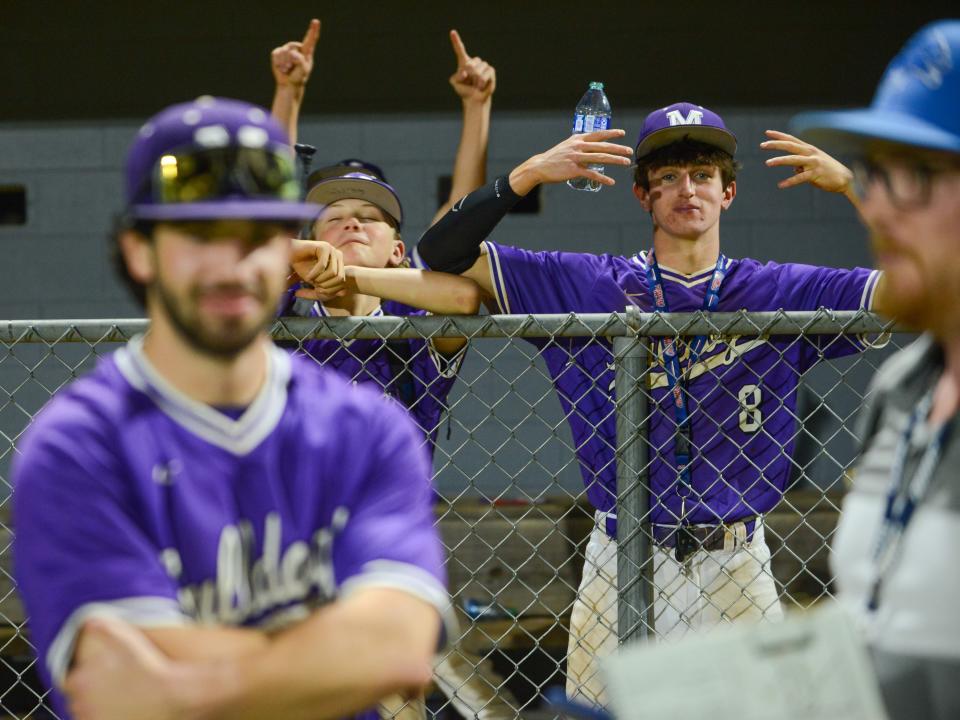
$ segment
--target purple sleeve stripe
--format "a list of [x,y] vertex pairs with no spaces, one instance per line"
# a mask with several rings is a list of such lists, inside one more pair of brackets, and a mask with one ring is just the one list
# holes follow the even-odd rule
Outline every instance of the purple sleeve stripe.
[[[873,310],[876,289],[882,272],[878,270],[872,270],[865,284],[861,302],[861,307],[867,310]],[[857,340],[864,349],[879,349],[885,347],[893,336],[888,332],[873,335],[863,334],[856,335]]]
[[116,618],[141,627],[154,627],[181,626],[191,624],[192,620],[183,613],[178,603],[170,598],[157,596],[125,598],[104,602],[89,603],[81,606],[73,612],[57,633],[46,655],[47,667],[56,686],[62,688],[75,648],[76,638],[83,624],[89,619],[95,617],[105,617]]
[[875,291],[879,280],[880,274],[880,270],[873,270],[868,277],[864,287],[863,295],[862,295],[860,307],[869,310],[873,309]]
[[507,294],[499,257],[496,246],[492,243],[485,241],[482,245],[486,249],[490,275],[492,279],[496,298],[501,313],[506,314],[512,314],[510,308],[509,300]]
[[456,638],[457,625],[451,601],[446,589],[438,579],[419,566],[399,561],[381,559],[364,563],[362,572],[347,579],[340,585],[339,597],[346,597],[360,590],[368,588],[387,588],[400,590],[420,599],[435,607],[440,615],[448,638]]

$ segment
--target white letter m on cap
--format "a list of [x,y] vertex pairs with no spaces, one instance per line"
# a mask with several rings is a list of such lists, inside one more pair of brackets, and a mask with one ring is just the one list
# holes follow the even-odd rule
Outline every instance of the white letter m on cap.
[[684,117],[679,110],[672,110],[666,113],[671,126],[697,124],[698,126],[702,122],[703,112],[698,110],[690,110],[688,114]]

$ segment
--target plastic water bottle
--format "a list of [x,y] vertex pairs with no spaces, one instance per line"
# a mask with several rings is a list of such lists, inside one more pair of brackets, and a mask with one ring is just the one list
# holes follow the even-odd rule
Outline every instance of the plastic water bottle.
[[[578,103],[575,111],[572,134],[588,133],[609,128],[612,116],[610,104],[603,90],[603,82],[591,82],[587,90]],[[598,182],[580,176],[566,181],[570,187],[579,190],[595,192],[600,190],[603,186]],[[590,164],[589,168],[598,172],[602,173],[605,168],[601,165]]]

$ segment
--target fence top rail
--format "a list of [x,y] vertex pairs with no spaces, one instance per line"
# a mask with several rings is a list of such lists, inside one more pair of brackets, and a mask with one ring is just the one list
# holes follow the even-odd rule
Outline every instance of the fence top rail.
[[[276,340],[332,339],[397,339],[427,337],[516,338],[659,336],[734,335],[745,336],[835,334],[865,334],[906,331],[868,311],[836,311],[832,310],[704,313],[642,313],[629,307],[625,313],[512,315],[308,318],[280,318],[270,331]],[[0,342],[9,345],[17,343],[122,342],[149,328],[147,319],[30,320],[0,321]]]

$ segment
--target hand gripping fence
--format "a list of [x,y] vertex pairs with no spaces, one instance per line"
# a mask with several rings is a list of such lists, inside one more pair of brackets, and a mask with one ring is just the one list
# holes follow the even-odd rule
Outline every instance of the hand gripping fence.
[[[447,570],[461,632],[438,657],[436,677],[423,705],[399,702],[381,714],[511,718],[538,708],[548,686],[562,686],[588,700],[599,684],[592,658],[611,653],[618,643],[676,637],[743,617],[771,617],[829,599],[834,587],[825,559],[856,453],[855,417],[869,399],[868,382],[883,358],[912,339],[865,311],[694,313],[644,314],[631,307],[624,313],[457,317],[283,318],[271,330],[276,341],[365,382],[376,382],[412,412],[434,452],[437,524],[448,553]],[[0,717],[54,717],[37,677],[27,621],[17,597],[10,552],[16,519],[10,517],[10,465],[18,438],[51,395],[129,338],[148,329],[145,320],[8,321],[0,323],[0,602]],[[676,513],[669,500],[673,439],[666,381],[659,359],[664,339],[683,345],[700,334],[709,339],[685,386],[693,427],[695,501],[702,510],[691,536],[698,552],[683,563],[675,562]],[[445,362],[423,341],[443,337],[469,338],[463,364]],[[737,549],[746,549],[751,561],[741,565]],[[761,531],[769,556],[756,548]]]

